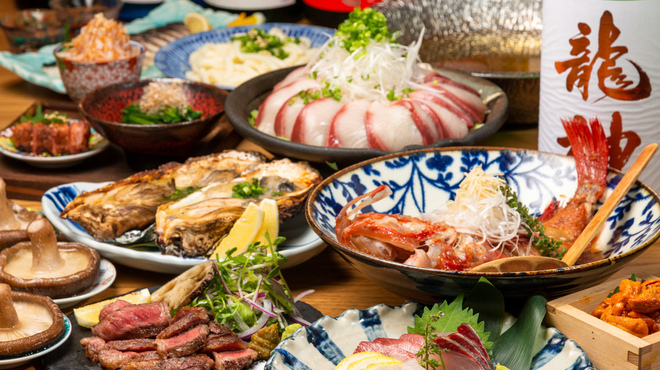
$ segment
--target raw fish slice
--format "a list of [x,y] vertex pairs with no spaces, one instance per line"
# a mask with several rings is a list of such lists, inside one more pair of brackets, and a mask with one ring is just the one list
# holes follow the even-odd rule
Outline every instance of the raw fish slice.
[[428,84],[428,83],[432,84],[436,81],[438,81],[434,83],[440,83],[446,85],[454,86],[460,88],[473,94],[478,96],[481,94],[477,90],[469,86],[459,82],[451,79],[436,72],[437,71],[433,71],[426,69],[421,69],[425,72],[430,72],[424,77],[423,82]]
[[366,129],[365,127],[366,111],[371,103],[366,100],[355,100],[344,105],[334,117],[330,125],[327,143],[327,147],[360,148],[369,148]]
[[292,97],[302,91],[309,89],[317,89],[322,87],[319,82],[313,79],[304,78],[302,79],[298,79],[279,89],[271,93],[263,102],[260,106],[255,121],[255,126],[261,131],[270,135],[275,135],[274,127],[276,116],[282,106]]
[[384,103],[380,101],[373,101],[367,110],[365,123],[370,147],[390,152],[400,150],[409,145],[424,145],[425,139],[415,123],[412,114],[409,109],[403,106],[394,104]]
[[[434,342],[438,345],[441,350],[447,350],[452,353],[458,354],[471,359],[476,363],[476,367],[472,367],[471,369],[482,369],[487,370],[491,368],[488,365],[482,364],[476,356],[468,349],[459,343],[447,337],[443,336],[438,336]],[[444,353],[448,353],[443,351],[443,359],[444,357]]]
[[415,353],[400,348],[395,346],[390,346],[378,343],[371,342],[365,341],[361,341],[358,345],[354,353],[365,352],[377,352],[389,357],[397,359],[403,362],[416,357]]
[[439,119],[435,113],[430,109],[423,109],[421,105],[412,100],[404,99],[396,102],[396,104],[405,106],[411,113],[416,126],[422,133],[425,140],[425,145],[429,145],[436,142],[440,139],[440,135],[438,129],[440,125]]
[[440,99],[434,99],[433,95],[422,93],[416,93],[411,94],[411,98],[415,100],[419,104],[427,107],[436,114],[437,120],[442,126],[437,128],[443,133],[443,138],[463,138],[468,132],[468,126],[463,118],[462,114],[449,104]]
[[376,338],[371,342],[381,344],[388,346],[395,346],[402,349],[413,353],[417,353],[422,347],[422,345],[413,342],[398,338]]
[[298,116],[293,129],[291,137],[292,141],[310,145],[325,146],[327,142],[329,129],[331,121],[338,111],[346,104],[342,101],[337,101],[333,98],[328,97],[312,101],[303,108]]
[[467,350],[483,367],[488,368],[490,362],[488,358],[484,357],[477,345],[463,335],[459,333],[448,333],[447,338],[455,342],[460,345]]
[[472,122],[483,122],[484,116],[487,109],[486,105],[481,100],[480,96],[471,93],[463,89],[451,85],[435,84],[427,84],[425,85],[441,93],[445,97],[464,111],[470,118]]
[[306,66],[302,66],[291,71],[287,76],[285,76],[283,80],[274,85],[273,91],[277,90],[280,88],[285,86],[294,81],[299,79],[306,78],[309,73],[310,69]]
[[276,116],[275,121],[274,130],[276,136],[291,139],[291,135],[297,118],[301,111],[306,105],[298,95],[292,97],[281,107]]
[[465,323],[460,325],[457,329],[457,333],[461,334],[471,341],[478,349],[482,357],[489,359],[489,356],[487,351],[483,344],[482,340],[472,326]]

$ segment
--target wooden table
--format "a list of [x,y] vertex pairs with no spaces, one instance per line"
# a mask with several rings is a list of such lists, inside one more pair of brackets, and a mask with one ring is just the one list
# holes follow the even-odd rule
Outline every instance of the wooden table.
[[[365,309],[377,304],[399,305],[409,300],[404,297],[398,296],[377,285],[356,270],[330,248],[326,248],[321,254],[300,265],[284,271],[285,277],[295,295],[313,288],[314,293],[306,296],[303,301],[313,306],[326,315],[335,316],[351,308]],[[36,100],[59,101],[70,101],[67,96],[27,83],[8,70],[0,67],[0,128],[4,127],[22,113]],[[174,275],[154,273],[116,265],[118,272],[117,279],[111,287],[102,293],[81,304],[82,305],[125,293],[140,288],[163,284],[171,279]],[[536,127],[510,127],[506,127],[481,144],[496,147],[518,147],[536,149],[538,133]],[[626,277],[633,273],[657,273],[660,262],[660,240],[621,270],[615,277]],[[28,188],[23,186],[13,186],[8,189],[22,205],[39,209],[41,204],[33,199],[39,199],[45,189]],[[0,16],[13,8],[13,1],[0,1]],[[248,141],[240,141],[236,146],[241,149],[253,149],[258,147]],[[7,50],[6,40],[0,39],[0,50]],[[21,165],[20,170],[28,173],[32,170],[25,165]],[[17,174],[9,172],[0,173],[1,178]],[[86,181],[99,181],[92,174]],[[20,368],[34,368],[35,363]],[[75,175],[85,178],[84,171]]]

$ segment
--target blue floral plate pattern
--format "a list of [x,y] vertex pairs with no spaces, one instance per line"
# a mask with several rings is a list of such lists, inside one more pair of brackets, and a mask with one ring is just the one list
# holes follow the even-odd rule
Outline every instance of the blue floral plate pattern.
[[[400,306],[393,307],[385,305],[378,305],[362,311],[355,309],[348,310],[336,318],[326,316],[318,320],[308,327],[299,329],[290,337],[283,340],[274,350],[265,366],[265,370],[281,370],[285,369],[306,370],[332,370],[344,358],[353,353],[359,342],[372,340],[379,337],[397,338],[406,333],[409,326],[413,326],[415,314],[421,317],[423,306],[416,303],[411,302]],[[595,369],[589,359],[577,343],[567,338],[556,329],[543,327],[538,333],[534,346],[534,354],[531,370],[554,370],[558,369],[591,370]],[[515,319],[509,316],[506,324],[510,325]]]
[[[207,31],[190,35],[176,40],[162,47],[156,54],[154,61],[155,65],[161,72],[170,77],[186,79],[186,72],[190,71],[189,57],[191,53],[208,43],[226,43],[231,41],[232,36],[236,34],[245,33],[254,28],[262,29],[267,32],[274,27],[280,28],[288,37],[305,37],[310,39],[313,48],[321,47],[335,32],[333,29],[317,26],[283,23],[265,23],[261,25],[232,27]],[[221,88],[228,90],[233,90],[236,86],[217,85]]]
[[[563,202],[573,195],[577,186],[574,158],[565,156],[526,150],[466,147],[413,151],[390,155],[359,163],[340,171],[325,179],[310,196],[306,209],[306,216],[313,229],[330,245],[370,278],[397,293],[422,302],[432,301],[441,296],[456,296],[476,283],[480,275],[470,273],[419,268],[382,260],[360,253],[338,243],[334,231],[336,216],[343,206],[353,198],[374,189],[381,184],[386,184],[393,190],[393,195],[374,204],[363,212],[373,211],[390,214],[399,213],[415,216],[435,209],[448,200],[455,198],[455,193],[466,172],[478,164],[487,172],[502,175],[532,213],[539,215],[554,197]],[[563,269],[515,273],[483,273],[506,297],[523,298],[539,289],[552,296],[571,293],[603,281],[651,245],[660,235],[660,207],[658,194],[642,183],[637,182],[609,217],[604,228],[594,242],[594,246],[603,254],[604,259]],[[609,170],[607,196],[618,183],[623,175],[617,171]]]

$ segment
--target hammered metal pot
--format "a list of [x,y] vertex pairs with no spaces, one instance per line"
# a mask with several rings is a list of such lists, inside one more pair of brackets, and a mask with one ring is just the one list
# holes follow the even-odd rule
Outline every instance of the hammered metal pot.
[[[420,33],[424,30],[423,38],[420,54],[422,61],[435,65],[454,68],[469,72],[474,76],[488,79],[502,88],[509,98],[509,115],[506,124],[521,125],[535,125],[538,121],[542,19],[542,0],[385,0],[372,7],[387,16],[389,29],[401,31],[398,41],[404,44],[409,44],[420,37]],[[501,68],[485,70],[477,63],[485,60],[499,64]]]

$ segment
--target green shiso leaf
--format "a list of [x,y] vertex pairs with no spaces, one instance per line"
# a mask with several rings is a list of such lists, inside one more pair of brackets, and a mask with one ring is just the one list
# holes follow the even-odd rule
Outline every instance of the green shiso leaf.
[[[471,325],[481,338],[485,345],[489,336],[484,330],[484,322],[478,322],[478,315],[474,313],[471,308],[463,308],[463,296],[461,293],[453,302],[449,303],[445,300],[441,305],[436,304],[431,308],[425,307],[422,316],[415,316],[414,327],[408,327],[408,333],[424,335],[427,332],[426,327],[431,321],[432,328],[431,332],[456,332],[458,327],[464,323]],[[440,318],[432,320],[429,318],[441,314]],[[493,343],[488,343],[487,350]]]
[[546,313],[546,306],[547,300],[543,297],[539,295],[534,295],[527,300],[520,315],[514,324],[506,331],[500,335],[493,345],[492,350],[494,363],[498,363],[512,369],[529,369],[532,361],[534,343],[543,319]]
[[[491,334],[486,338],[492,346],[492,344],[499,336],[502,330],[504,319],[506,315],[504,299],[502,293],[485,278],[481,277],[475,287],[467,296],[464,303],[466,307],[470,307],[478,316],[480,321],[484,322],[484,330]],[[486,350],[490,349],[487,345]]]

